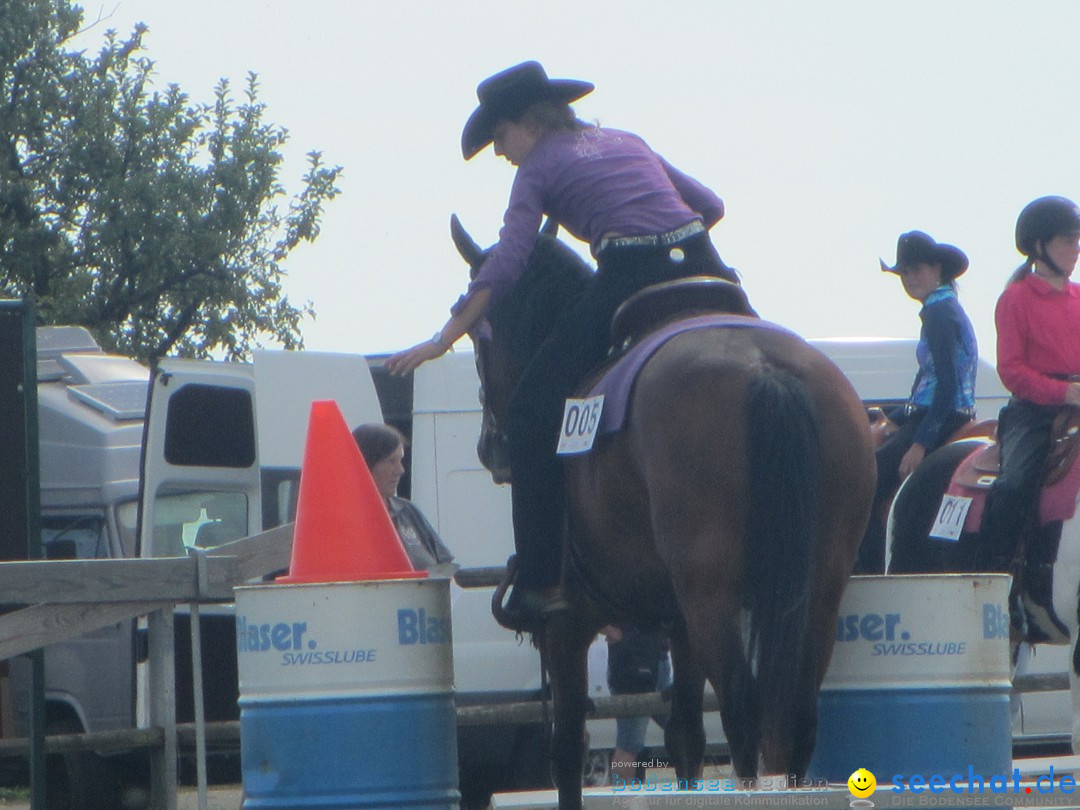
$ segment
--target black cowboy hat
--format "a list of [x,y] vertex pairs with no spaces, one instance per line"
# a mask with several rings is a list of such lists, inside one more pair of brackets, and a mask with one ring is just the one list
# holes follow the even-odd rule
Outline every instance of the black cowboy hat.
[[549,79],[542,65],[535,61],[528,61],[502,71],[486,79],[477,86],[477,94],[480,104],[470,116],[462,132],[462,149],[465,160],[469,159],[492,142],[495,125],[501,120],[516,120],[528,106],[538,101],[551,100],[568,103],[584,96],[594,89],[594,85],[584,81],[561,79]]
[[965,253],[953,245],[938,243],[926,233],[919,231],[911,231],[901,235],[898,240],[896,254],[896,264],[890,267],[883,260],[878,259],[883,272],[899,273],[902,268],[921,263],[941,265],[942,281],[949,281],[963,274],[968,267],[968,259]]

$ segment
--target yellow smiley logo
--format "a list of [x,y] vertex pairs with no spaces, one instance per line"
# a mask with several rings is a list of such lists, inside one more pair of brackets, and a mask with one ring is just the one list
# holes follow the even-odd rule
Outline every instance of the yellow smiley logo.
[[860,768],[849,776],[848,784],[849,790],[852,795],[861,798],[869,797],[875,792],[877,784],[874,774],[864,768]]

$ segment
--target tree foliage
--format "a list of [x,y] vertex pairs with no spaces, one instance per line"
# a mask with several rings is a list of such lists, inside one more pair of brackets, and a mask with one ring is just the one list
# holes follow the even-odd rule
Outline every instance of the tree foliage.
[[301,192],[289,197],[279,179],[287,130],[266,120],[256,75],[250,74],[238,100],[227,80],[218,82],[212,103],[194,103],[175,83],[156,90],[153,62],[143,52],[144,25],[138,25],[126,39],[109,30],[96,56],[72,49],[71,41],[83,24],[83,11],[66,0],[0,0],[0,297],[32,294],[44,323],[81,324],[91,329],[106,348],[145,359],[167,355],[244,357],[265,339],[288,348],[302,348],[301,321],[313,313],[309,304],[294,306],[283,292],[284,260],[300,242],[317,238],[324,205],[336,195],[340,168],[323,165],[320,152],[310,152]]

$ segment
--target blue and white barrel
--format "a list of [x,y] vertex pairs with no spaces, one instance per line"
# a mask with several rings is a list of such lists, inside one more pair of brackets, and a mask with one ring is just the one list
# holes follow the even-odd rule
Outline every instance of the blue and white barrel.
[[458,808],[459,802],[449,579],[423,579],[307,584],[272,584],[237,588],[236,607],[244,808]]
[[897,775],[927,774],[992,776],[1011,773],[1010,668],[1008,596],[1010,576],[944,574],[940,575],[853,576],[841,604],[833,656],[820,693],[817,743],[808,776],[843,783],[860,767],[872,771],[881,786]]

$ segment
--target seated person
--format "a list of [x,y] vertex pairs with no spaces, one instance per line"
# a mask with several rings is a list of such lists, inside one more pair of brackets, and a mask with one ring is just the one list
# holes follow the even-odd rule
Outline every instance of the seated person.
[[405,444],[405,437],[397,429],[387,424],[361,424],[352,434],[372,475],[377,490],[384,500],[389,514],[414,569],[450,576],[458,568],[453,562],[454,556],[418,508],[408,500],[397,495],[398,484],[405,471],[403,464]]

